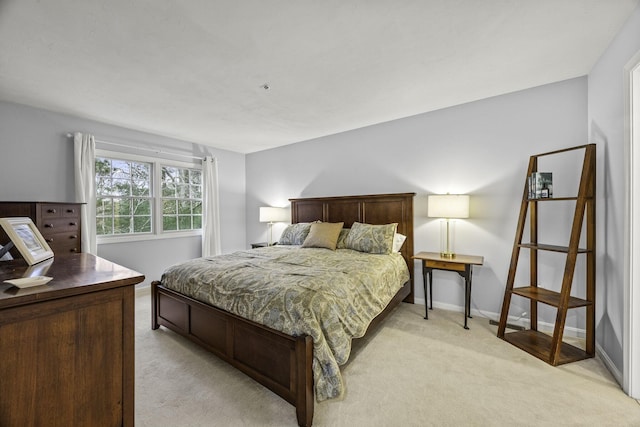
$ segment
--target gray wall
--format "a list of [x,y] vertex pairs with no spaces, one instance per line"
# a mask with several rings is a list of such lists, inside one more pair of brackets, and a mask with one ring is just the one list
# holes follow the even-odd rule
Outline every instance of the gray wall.
[[[258,207],[268,205],[282,205],[291,197],[303,197],[402,192],[416,192],[414,217],[415,235],[415,251],[439,251],[439,221],[427,217],[426,195],[432,193],[467,193],[471,195],[471,218],[458,222],[456,233],[456,253],[484,255],[485,265],[474,270],[472,309],[494,319],[500,312],[527,167],[530,155],[587,143],[587,77],[582,77],[505,95],[305,142],[247,155],[247,236],[250,241],[265,240],[267,226],[258,222]],[[458,275],[436,271],[434,292],[437,306],[462,309],[463,289]],[[562,277],[563,264],[557,259],[543,263],[542,282],[552,286]],[[561,235],[569,237],[564,220],[551,218],[545,225],[549,238]],[[517,315],[529,310],[527,302],[514,296],[511,313]],[[568,320],[568,324],[584,329],[583,313],[576,312]],[[417,299],[424,300],[420,271],[416,269]],[[561,168],[553,180],[557,191],[563,181]],[[555,312],[543,312],[544,320],[553,323]]]
[[624,310],[624,243],[625,193],[628,189],[625,174],[626,156],[624,126],[624,67],[635,54],[640,51],[640,6],[633,14],[590,72],[588,87],[588,124],[590,141],[598,144],[599,199],[598,220],[598,251],[597,312],[598,320],[596,337],[598,343],[619,372],[623,370],[623,339],[625,327],[623,318]]
[[[246,248],[245,225],[245,156],[241,154],[220,150],[109,125],[93,121],[10,103],[0,102],[0,168],[1,174],[0,201],[75,201],[73,162],[73,141],[65,135],[76,131],[92,133],[97,139],[140,146],[151,146],[186,155],[202,156],[209,154],[219,159],[219,171],[222,251],[227,252]],[[150,240],[137,242],[98,245],[98,255],[147,275],[145,283],[158,278],[166,266],[201,255],[201,238],[195,237]],[[185,160],[176,156],[175,160]]]

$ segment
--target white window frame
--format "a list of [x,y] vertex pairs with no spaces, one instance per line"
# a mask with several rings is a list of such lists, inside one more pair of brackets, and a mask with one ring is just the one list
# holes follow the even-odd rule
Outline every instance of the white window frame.
[[640,210],[640,198],[636,196],[640,185],[640,151],[638,147],[640,143],[640,51],[629,60],[624,70],[625,122],[625,143],[626,173],[627,187],[625,197],[625,244],[624,249],[625,271],[623,331],[623,364],[622,383],[623,389],[631,398],[640,399],[640,364],[637,359],[640,354],[640,328],[637,323],[640,318],[640,269],[637,264],[640,259],[640,223],[637,219],[637,215]]
[[151,173],[152,177],[151,182],[151,197],[154,211],[152,229],[150,233],[141,233],[117,235],[96,235],[97,245],[117,243],[189,237],[202,235],[202,229],[181,231],[163,231],[161,225],[163,220],[162,215],[161,172],[162,166],[169,166],[202,170],[201,164],[166,159],[147,156],[143,156],[109,150],[97,149],[95,154],[96,158],[102,157],[107,158],[149,163],[152,169]]

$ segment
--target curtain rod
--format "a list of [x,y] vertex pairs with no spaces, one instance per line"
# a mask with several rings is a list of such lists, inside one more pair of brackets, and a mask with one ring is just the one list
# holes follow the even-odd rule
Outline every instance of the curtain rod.
[[[162,154],[181,157],[197,160],[202,160],[205,158],[197,156],[180,154],[178,153],[168,152],[157,149],[142,147],[135,146],[107,141],[95,139],[96,144],[97,143],[134,149],[134,150],[147,151],[152,152],[156,154]],[[67,137],[70,138],[74,136],[73,134],[67,132]]]

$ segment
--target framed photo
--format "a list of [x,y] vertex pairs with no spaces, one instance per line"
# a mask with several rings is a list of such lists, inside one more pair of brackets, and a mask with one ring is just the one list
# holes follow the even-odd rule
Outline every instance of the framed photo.
[[17,217],[15,218],[0,218],[0,224],[15,246],[28,264],[32,265],[48,259],[54,256],[53,252],[31,219],[27,217]]

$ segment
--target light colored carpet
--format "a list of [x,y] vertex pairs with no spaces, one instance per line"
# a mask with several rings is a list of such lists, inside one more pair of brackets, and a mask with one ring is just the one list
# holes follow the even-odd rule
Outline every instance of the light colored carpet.
[[[462,314],[437,309],[431,312],[429,320],[423,320],[424,306],[402,304],[370,339],[354,348],[350,361],[343,370],[347,392],[342,399],[315,404],[314,426],[633,426],[640,426],[640,403],[626,396],[599,359],[590,359],[554,368],[497,338],[496,327],[481,318],[470,319],[470,331],[462,328]],[[136,427],[221,426],[297,426],[294,407],[235,369],[176,334],[163,328],[155,331],[150,330],[150,297],[148,289],[139,289],[136,298]]]

